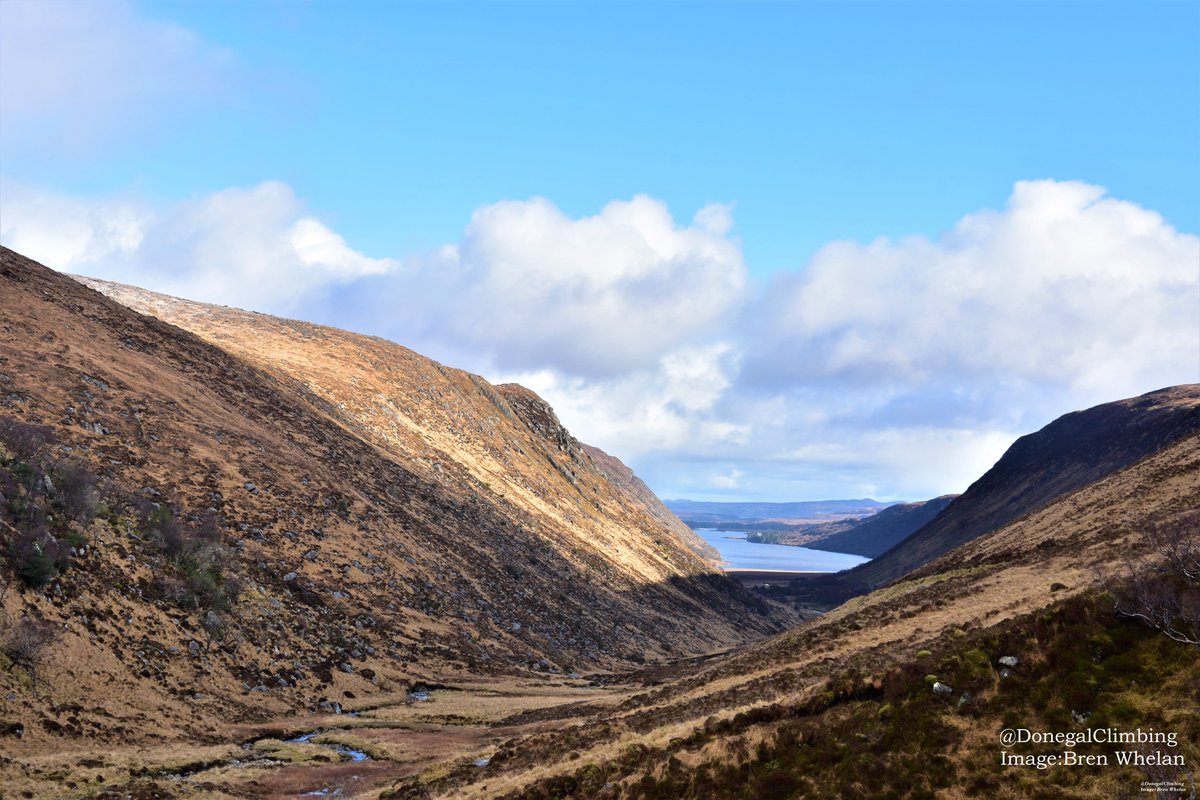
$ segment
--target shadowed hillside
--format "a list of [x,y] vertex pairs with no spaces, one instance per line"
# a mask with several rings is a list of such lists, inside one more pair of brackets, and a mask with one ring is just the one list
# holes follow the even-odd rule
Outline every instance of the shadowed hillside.
[[1194,384],[1173,387],[1067,414],[1038,431],[1019,438],[992,468],[945,508],[934,520],[873,561],[835,575],[800,579],[794,582],[795,596],[806,602],[829,605],[889,583],[959,546],[1013,522],[1046,505],[1200,432],[1200,386]]

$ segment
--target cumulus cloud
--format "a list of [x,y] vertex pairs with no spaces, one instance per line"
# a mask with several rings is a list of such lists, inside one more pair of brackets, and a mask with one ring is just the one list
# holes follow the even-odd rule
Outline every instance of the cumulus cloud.
[[136,201],[116,198],[94,201],[32,189],[0,177],[0,241],[25,255],[60,269],[76,264],[101,263],[123,260],[137,252],[143,242],[146,228],[153,217],[151,210]]
[[962,491],[991,467],[1016,437],[1007,431],[956,429],[933,426],[876,430],[853,428],[828,429],[784,426],[791,441],[770,443],[759,436],[722,458],[700,457],[681,451],[664,451],[631,459],[641,476],[663,497],[723,500],[795,500],[870,497],[886,501],[926,499],[946,493]]
[[1081,183],[1044,180],[1017,183],[1005,210],[971,213],[936,241],[917,236],[898,241],[834,242],[817,253],[805,271],[775,280],[754,369],[763,381],[850,380],[868,383],[891,381],[915,387],[952,379],[964,386],[983,386],[989,381],[1023,382],[1033,386],[1063,387],[1087,396],[1117,396],[1143,388],[1195,379],[1200,356],[1200,309],[1196,301],[1200,238],[1173,230],[1159,215],[1128,202],[1107,197],[1103,188]]
[[731,376],[736,370],[736,359],[729,344],[721,342],[703,347],[684,347],[663,355],[653,366],[610,377],[569,376],[554,368],[527,372],[505,373],[497,380],[522,383],[548,400],[576,436],[627,457],[683,449],[694,452],[738,446],[749,429],[738,421],[724,418],[718,405],[730,385]]
[[78,200],[0,182],[0,241],[51,265],[198,299],[279,312],[382,335],[451,364],[483,373],[494,381],[518,381],[545,396],[575,435],[628,460],[658,492],[668,496],[806,499],[841,496],[918,499],[967,488],[1019,436],[1070,410],[1200,378],[1200,238],[1174,230],[1157,214],[1081,182],[1018,182],[1005,209],[970,213],[940,237],[830,243],[803,268],[754,289],[748,281],[729,206],[707,206],[686,223],[676,222],[664,204],[646,196],[610,203],[593,216],[572,219],[546,200],[507,201],[479,208],[458,240],[432,252],[394,260],[368,257],[307,211],[287,185],[270,182],[156,209],[125,198]]
[[1068,411],[1178,383],[1200,381],[1200,238],[1174,230],[1155,212],[1108,196],[1103,188],[1075,182],[1018,182],[1005,209],[971,213],[940,237],[830,243],[803,270],[775,277],[764,291],[743,301],[739,317],[721,329],[721,351],[671,349],[652,368],[614,378],[561,381],[553,371],[531,381],[562,410],[562,419],[596,442],[628,457],[653,486],[670,496],[815,497],[851,493],[913,499],[964,489],[993,463],[1013,440]]
[[5,0],[0,6],[0,91],[4,104],[0,119],[0,136],[6,150],[31,145],[44,151],[47,141],[57,146],[55,151],[85,149],[112,135],[140,131],[151,119],[161,120],[186,109],[188,104],[217,97],[231,84],[234,62],[231,54],[179,25],[141,18],[127,2],[102,0],[83,2],[43,2],[39,0]]
[[735,468],[724,474],[713,475],[709,479],[709,484],[715,488],[727,490],[738,489],[740,485],[740,480],[745,474],[743,471]]
[[674,347],[704,337],[743,300],[747,274],[738,245],[727,236],[732,223],[726,208],[712,205],[701,209],[691,225],[677,225],[663,202],[640,195],[630,200],[609,202],[596,216],[571,219],[547,200],[505,201],[476,210],[460,242],[409,263],[405,272],[394,277],[390,293],[415,300],[393,324],[407,334],[449,339],[462,348],[487,350],[499,369],[553,368],[572,375],[610,375],[651,365]]
[[85,200],[32,189],[11,181],[1,181],[0,202],[5,211],[0,220],[0,242],[56,269],[132,284],[191,299],[270,311],[289,311],[335,284],[387,272],[396,266],[392,260],[370,258],[350,248],[341,236],[305,212],[304,206],[288,185],[270,181],[253,187],[228,189],[156,211],[132,199]]

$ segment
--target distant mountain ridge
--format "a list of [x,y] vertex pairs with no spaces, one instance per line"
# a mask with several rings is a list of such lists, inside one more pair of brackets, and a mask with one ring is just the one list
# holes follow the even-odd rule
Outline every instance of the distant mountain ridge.
[[707,527],[724,522],[746,523],[768,521],[817,521],[867,516],[873,514],[890,504],[868,498],[863,499],[783,502],[738,502],[696,501],[684,499],[665,500],[664,504],[681,519],[694,527]]

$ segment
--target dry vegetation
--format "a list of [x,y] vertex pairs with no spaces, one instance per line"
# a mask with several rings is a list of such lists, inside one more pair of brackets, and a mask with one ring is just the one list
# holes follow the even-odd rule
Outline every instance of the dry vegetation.
[[[532,734],[504,744],[483,775],[460,768],[431,786],[401,782],[395,790],[398,797],[887,797],[1093,797],[1135,792],[1145,772],[1129,768],[1047,773],[1000,767],[996,735],[1007,725],[1077,727],[1072,710],[1121,726],[1170,726],[1188,741],[1188,764],[1200,764],[1200,651],[1119,614],[1104,589],[1129,557],[1157,558],[1161,549],[1152,533],[1164,526],[1188,526],[1200,504],[1200,437],[1191,437],[1005,527],[918,571],[913,577],[851,601],[822,618],[768,641],[697,663],[644,671],[628,679],[635,694],[614,708],[600,709],[551,734]],[[934,696],[927,678],[946,682],[955,691],[949,704]],[[1018,656],[1022,667],[1005,678],[999,657]],[[974,698],[959,706],[964,690]]]
[[[1088,483],[882,589],[781,634],[798,617],[716,575],[619,464],[575,441],[540,399],[519,387],[496,387],[378,339],[106,285],[104,291],[165,321],[148,319],[4,249],[0,257],[0,414],[3,419],[4,590],[0,592],[0,789],[5,797],[280,798],[320,791],[347,797],[549,797],[1038,796],[1056,781],[1074,798],[1125,791],[1138,775],[1119,771],[1045,775],[996,769],[994,733],[1009,722],[1069,726],[1073,710],[1107,721],[1171,726],[1197,740],[1197,650],[1126,617],[1100,589],[1126,563],[1157,564],[1148,522],[1168,524],[1200,506],[1200,436],[1185,437],[1112,475]],[[954,686],[953,703],[931,693],[930,678]],[[1020,669],[1005,677],[997,658],[1019,655]],[[1180,401],[1196,404],[1200,389],[1186,386]]]
[[724,580],[657,519],[661,509],[613,484],[535,395],[496,387],[380,340],[241,312],[190,307],[217,328],[223,349],[177,327],[138,314],[7,249],[0,254],[0,419],[48,433],[36,455],[5,452],[4,523],[6,658],[0,673],[0,767],[9,781],[66,785],[54,769],[34,774],[38,760],[100,750],[238,744],[237,727],[305,716],[375,696],[402,695],[420,685],[454,684],[492,676],[535,682],[731,646],[783,628],[791,617]]

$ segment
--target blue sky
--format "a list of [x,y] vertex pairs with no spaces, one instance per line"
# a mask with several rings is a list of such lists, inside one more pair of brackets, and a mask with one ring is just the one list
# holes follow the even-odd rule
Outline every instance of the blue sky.
[[1016,436],[1071,408],[1200,377],[1195,247],[1200,201],[1200,3],[119,3],[0,3],[0,240],[57,267],[381,334],[494,379],[518,378],[549,396],[573,430],[629,460],[662,495],[784,500],[872,494],[900,499],[960,490]]

